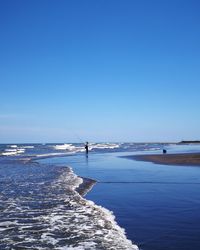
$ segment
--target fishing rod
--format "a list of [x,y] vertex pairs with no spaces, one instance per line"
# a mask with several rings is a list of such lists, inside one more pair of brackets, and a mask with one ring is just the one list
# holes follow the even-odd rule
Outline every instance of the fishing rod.
[[82,143],[84,143],[82,139],[76,134],[73,135]]

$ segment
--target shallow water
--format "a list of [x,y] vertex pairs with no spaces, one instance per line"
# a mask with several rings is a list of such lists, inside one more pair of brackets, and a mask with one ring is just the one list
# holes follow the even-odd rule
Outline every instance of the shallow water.
[[71,165],[76,173],[82,176],[88,176],[95,179],[99,182],[87,196],[87,199],[90,199],[114,212],[118,224],[126,230],[128,238],[134,241],[141,249],[164,250],[170,249],[177,250],[200,249],[200,224],[199,226],[200,218],[200,168],[196,167],[167,166],[135,161],[124,158],[116,157],[125,153],[113,153],[111,154],[103,154],[89,155],[88,159],[83,156],[82,157],[56,158],[51,160],[57,164],[61,164],[65,163]]
[[[129,240],[133,240],[142,250],[165,250],[169,249],[180,250],[200,249],[200,228],[199,224],[200,218],[200,167],[169,166],[137,161],[118,157],[132,154],[161,153],[164,146],[170,152],[200,152],[200,146],[196,145],[130,144],[104,144],[95,144],[88,158],[80,151],[81,145],[66,144],[62,145],[1,145],[0,152],[11,152],[14,154],[0,157],[0,212],[0,249],[52,249],[136,249]],[[84,180],[76,175],[97,180],[98,182],[84,199],[76,192],[76,187]],[[124,232],[121,228],[125,229],[128,240],[126,238]],[[67,152],[63,152],[63,148],[67,148]],[[28,160],[34,159],[35,163]],[[115,219],[110,211],[114,213]],[[14,151],[4,151],[10,149]],[[68,166],[72,167],[71,171]]]
[[78,176],[65,164],[61,165],[29,161],[22,159],[1,159],[0,170],[0,249],[46,249],[86,249],[90,250],[95,249],[138,250],[137,246],[133,245],[131,241],[127,239],[123,229],[117,225],[114,217],[110,211],[87,200],[80,196],[76,189],[83,183],[84,179]]

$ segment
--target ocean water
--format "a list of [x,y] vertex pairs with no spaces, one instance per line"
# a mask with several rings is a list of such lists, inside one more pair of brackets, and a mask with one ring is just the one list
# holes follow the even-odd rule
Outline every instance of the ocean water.
[[[179,250],[200,249],[200,212],[200,168],[196,167],[167,166],[144,162],[140,162],[120,157],[135,154],[160,153],[164,147],[171,153],[182,152],[200,152],[200,145],[114,143],[91,143],[89,156],[85,157],[83,144],[68,144],[0,145],[0,152],[0,233],[0,249],[123,249],[140,249],[161,250],[170,249]],[[85,178],[91,179],[97,182],[86,190],[86,196],[82,197],[78,189],[84,182]]]

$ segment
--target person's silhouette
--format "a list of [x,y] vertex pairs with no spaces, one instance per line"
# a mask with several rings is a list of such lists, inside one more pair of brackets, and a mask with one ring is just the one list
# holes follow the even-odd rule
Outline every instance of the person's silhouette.
[[167,152],[167,150],[165,149],[163,149],[163,154],[166,154]]
[[88,155],[89,149],[88,142],[86,142],[85,145],[86,154]]

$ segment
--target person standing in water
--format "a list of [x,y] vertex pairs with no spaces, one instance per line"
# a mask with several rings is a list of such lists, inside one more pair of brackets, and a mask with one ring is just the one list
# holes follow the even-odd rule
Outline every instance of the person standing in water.
[[86,154],[88,155],[89,149],[88,142],[86,142],[85,145]]

